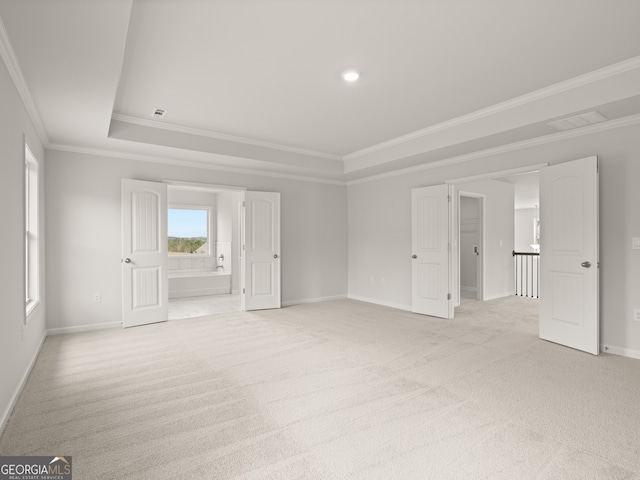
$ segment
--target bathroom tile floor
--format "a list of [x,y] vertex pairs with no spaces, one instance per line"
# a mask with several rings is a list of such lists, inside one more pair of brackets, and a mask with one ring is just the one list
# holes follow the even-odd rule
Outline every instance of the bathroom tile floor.
[[168,311],[168,319],[173,320],[198,317],[221,313],[226,313],[236,311],[240,311],[240,294],[222,294],[218,295],[191,297],[170,299]]

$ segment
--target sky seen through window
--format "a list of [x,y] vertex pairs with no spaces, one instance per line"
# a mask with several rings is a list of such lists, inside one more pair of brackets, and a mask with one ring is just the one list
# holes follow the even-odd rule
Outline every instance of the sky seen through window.
[[170,209],[168,211],[168,237],[175,237],[188,238],[199,237],[207,237],[207,210],[183,209]]

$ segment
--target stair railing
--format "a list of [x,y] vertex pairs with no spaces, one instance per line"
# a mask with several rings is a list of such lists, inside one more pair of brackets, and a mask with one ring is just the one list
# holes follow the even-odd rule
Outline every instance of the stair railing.
[[539,298],[540,284],[540,280],[539,276],[540,270],[540,254],[531,252],[520,252],[512,251],[515,267],[515,295],[534,298]]

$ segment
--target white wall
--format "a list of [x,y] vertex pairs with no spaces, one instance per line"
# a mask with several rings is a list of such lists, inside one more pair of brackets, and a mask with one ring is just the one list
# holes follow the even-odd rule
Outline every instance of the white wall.
[[[49,167],[47,172],[46,195],[48,212],[47,231],[50,241],[47,245],[50,261],[47,271],[47,281],[49,285],[47,314],[49,328],[68,328],[118,324],[121,316],[120,178],[129,178],[152,181],[175,180],[247,187],[252,190],[281,192],[282,247],[282,300],[284,304],[346,296],[347,234],[346,187],[326,184],[158,164],[56,151],[47,151]],[[102,292],[102,303],[92,303],[91,292]]]
[[[45,155],[42,146],[4,63],[0,62],[0,203],[3,207],[0,211],[0,224],[2,228],[2,239],[0,253],[0,434],[3,429],[11,409],[45,334],[46,291],[44,281],[45,262],[44,249],[45,236],[44,187],[43,179],[46,169]],[[40,304],[32,313],[28,324],[24,325],[25,304],[24,281],[24,147],[25,136],[31,150],[39,161],[40,193],[40,243],[42,248],[40,258],[41,281],[40,286]]]
[[536,251],[530,245],[534,243],[534,219],[539,216],[539,211],[535,208],[526,208],[522,209],[516,209],[514,213],[515,227],[515,250],[519,252],[532,252]]
[[[632,308],[640,308],[640,250],[631,250],[631,237],[640,235],[640,216],[637,212],[640,204],[640,190],[636,187],[640,176],[640,126],[636,125],[569,138],[564,140],[466,162],[350,185],[348,197],[349,217],[349,295],[372,299],[379,303],[410,306],[411,289],[410,190],[415,187],[439,184],[451,179],[546,162],[553,164],[594,155],[600,157],[600,226],[601,342],[613,351],[640,357],[640,322],[632,322]],[[369,284],[369,276],[375,276],[375,285]],[[386,286],[379,283],[379,278],[385,278]]]

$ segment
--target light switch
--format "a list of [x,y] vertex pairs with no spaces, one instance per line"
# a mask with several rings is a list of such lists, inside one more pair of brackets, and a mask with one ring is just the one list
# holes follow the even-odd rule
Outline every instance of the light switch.
[[640,237],[633,237],[632,240],[632,249],[640,249]]

